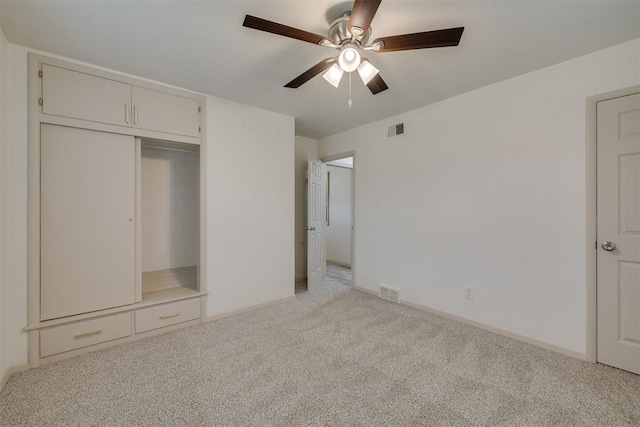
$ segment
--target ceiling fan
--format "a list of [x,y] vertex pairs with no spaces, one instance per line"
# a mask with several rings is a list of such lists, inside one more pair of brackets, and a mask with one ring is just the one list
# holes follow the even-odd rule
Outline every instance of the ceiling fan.
[[382,0],[355,0],[352,11],[344,13],[332,22],[326,37],[246,14],[243,26],[327,47],[335,48],[340,52],[337,56],[324,59],[285,85],[289,88],[297,88],[319,74],[324,73],[322,77],[337,88],[344,73],[351,73],[357,71],[364,83],[374,95],[389,88],[381,77],[379,72],[363,54],[368,51],[382,53],[406,50],[454,46],[459,44],[464,28],[462,27],[376,38],[372,43],[368,44],[371,33],[371,23]]

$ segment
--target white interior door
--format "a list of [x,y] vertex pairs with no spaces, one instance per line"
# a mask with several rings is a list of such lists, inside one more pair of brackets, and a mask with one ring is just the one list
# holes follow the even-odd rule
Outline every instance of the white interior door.
[[41,131],[41,319],[45,320],[104,309],[133,303],[135,272],[135,142],[134,137],[81,129],[43,124]]
[[312,289],[320,284],[323,278],[324,265],[324,254],[323,233],[325,206],[324,178],[325,170],[325,166],[319,159],[309,156],[308,167],[307,206],[307,281],[308,289]]
[[598,240],[597,272],[598,339],[597,356],[598,362],[640,374],[640,93],[597,103],[597,151],[598,177],[597,192]]

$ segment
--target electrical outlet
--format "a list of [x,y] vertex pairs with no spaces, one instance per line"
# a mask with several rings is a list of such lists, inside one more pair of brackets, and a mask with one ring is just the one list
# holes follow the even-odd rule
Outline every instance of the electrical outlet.
[[470,286],[466,286],[464,289],[464,293],[465,299],[472,300],[474,299],[473,288]]

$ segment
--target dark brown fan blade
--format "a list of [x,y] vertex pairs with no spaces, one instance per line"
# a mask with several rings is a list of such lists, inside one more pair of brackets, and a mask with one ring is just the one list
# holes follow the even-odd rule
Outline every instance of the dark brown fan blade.
[[368,84],[367,82],[367,87],[369,88],[373,95],[375,95],[383,91],[388,89],[388,87],[384,81],[378,73],[377,75],[370,80]]
[[458,46],[465,27],[456,28],[416,33],[378,38],[372,44],[382,41],[385,45],[378,52],[389,52],[416,49],[444,47],[451,46]]
[[323,60],[306,71],[284,86],[285,87],[293,88],[297,88],[311,79],[317,75],[325,71],[333,65],[336,61],[333,57],[331,58],[327,58]]
[[242,26],[287,37],[315,44],[319,44],[321,40],[325,39],[325,37],[312,33],[260,18],[249,15],[246,15]]
[[352,27],[357,27],[362,29],[362,33],[366,34],[373,19],[382,0],[355,0],[351,14],[348,27],[350,31]]

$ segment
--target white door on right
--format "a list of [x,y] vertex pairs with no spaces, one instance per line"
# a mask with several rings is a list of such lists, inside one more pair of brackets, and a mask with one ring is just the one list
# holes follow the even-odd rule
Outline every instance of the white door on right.
[[640,93],[601,102],[597,105],[597,222],[598,231],[597,282],[598,362],[640,374]]
[[324,247],[323,224],[326,204],[325,203],[324,180],[325,168],[323,163],[319,159],[315,158],[310,155],[308,162],[307,206],[307,283],[308,289],[313,289],[318,287],[323,280],[324,268]]

